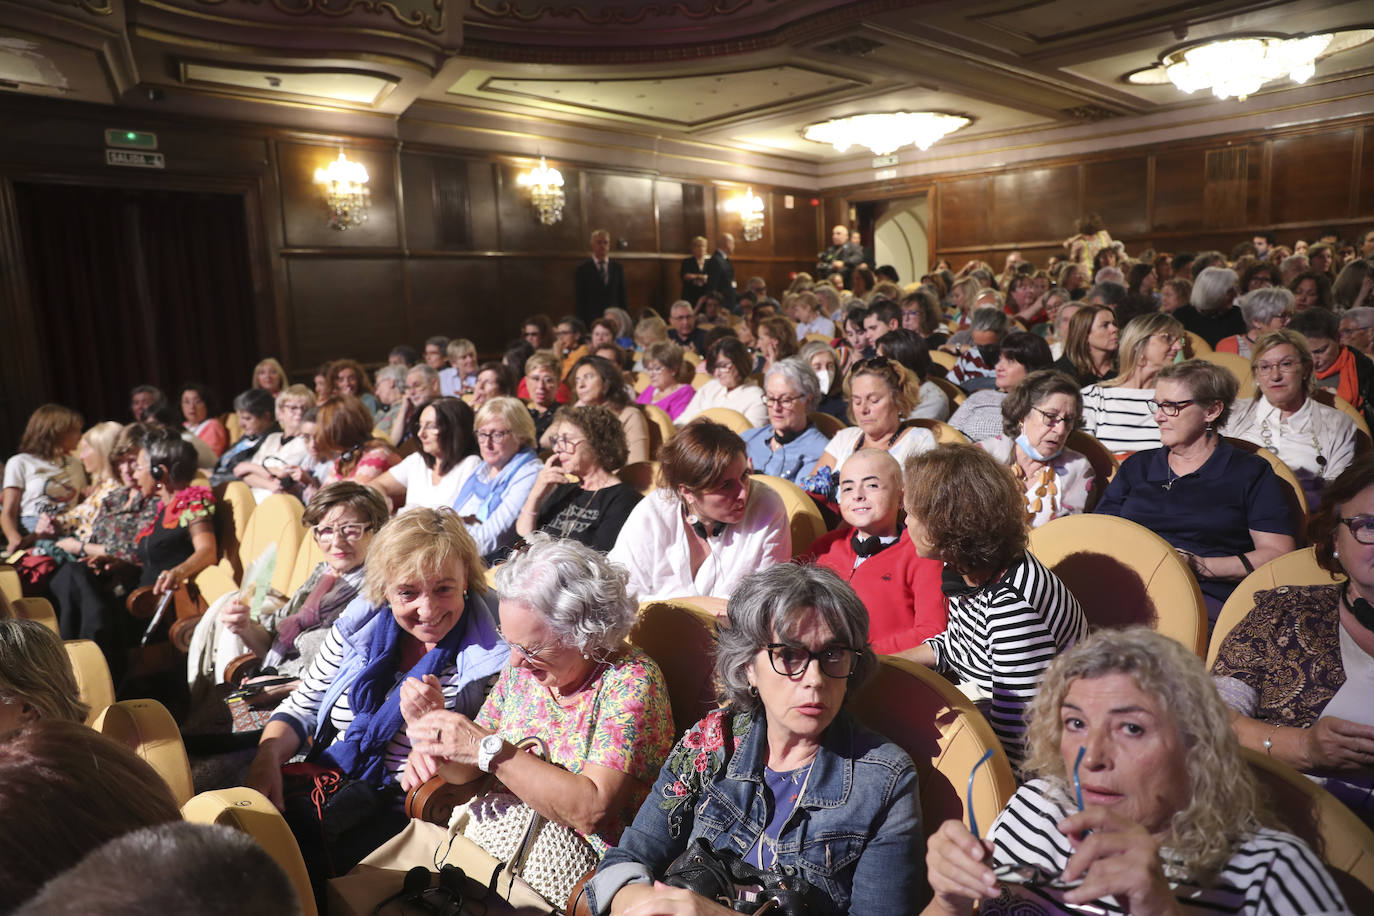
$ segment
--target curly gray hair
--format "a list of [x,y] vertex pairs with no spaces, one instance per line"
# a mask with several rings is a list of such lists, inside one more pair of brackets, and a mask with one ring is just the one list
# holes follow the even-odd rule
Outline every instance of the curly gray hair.
[[869,613],[852,588],[830,569],[788,563],[777,565],[746,578],[730,598],[727,607],[729,626],[719,628],[716,664],[717,687],[723,701],[739,709],[757,709],[762,701],[750,691],[747,669],[770,642],[794,640],[798,631],[805,626],[812,613],[819,615],[838,643],[856,649],[857,661],[846,690],[851,691],[862,685],[876,668],[877,660],[869,643]]
[[587,656],[613,653],[621,648],[636,619],[637,603],[627,589],[628,573],[623,567],[609,562],[603,554],[579,542],[563,539],[554,539],[543,533],[533,533],[526,540],[527,548],[515,553],[495,573],[495,584],[500,599],[525,604],[544,618],[560,643],[574,647]]

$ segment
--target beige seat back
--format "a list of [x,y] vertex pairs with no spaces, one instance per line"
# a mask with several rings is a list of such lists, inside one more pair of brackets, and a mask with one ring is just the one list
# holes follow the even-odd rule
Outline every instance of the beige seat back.
[[946,371],[953,369],[957,361],[957,357],[953,354],[943,350],[931,349],[929,354],[933,363]]
[[1209,668],[1214,664],[1220,647],[1226,636],[1254,608],[1255,596],[1260,591],[1286,586],[1332,585],[1346,580],[1344,576],[1334,576],[1318,564],[1313,547],[1306,547],[1284,554],[1258,567],[1239,583],[1224,603],[1215,623],[1207,650],[1206,661]]
[[1100,500],[1110,482],[1115,476],[1119,468],[1119,461],[1114,453],[1088,432],[1080,429],[1071,433],[1066,441],[1066,447],[1085,456],[1094,470],[1094,482],[1085,505],[1085,512],[1091,512]]
[[15,568],[8,563],[0,564],[0,595],[9,600],[14,601],[23,597],[21,580]]
[[181,808],[184,819],[192,823],[220,825],[238,830],[254,838],[258,843],[286,873],[299,897],[303,916],[317,916],[317,910],[308,873],[295,837],[281,814],[267,798],[253,789],[240,787],[203,792],[186,801]]
[[1243,747],[1241,752],[1257,778],[1260,796],[1266,808],[1276,817],[1283,828],[1305,840],[1322,860],[1343,894],[1351,913],[1374,913],[1374,833],[1344,803],[1297,771],[1276,759]]
[[86,725],[93,725],[106,708],[116,702],[115,688],[107,661],[97,644],[90,640],[68,640],[63,643],[71,663],[78,690],[79,697],[89,708],[86,720]]
[[656,458],[662,445],[671,439],[676,432],[676,428],[669,414],[661,408],[650,404],[640,406],[646,418],[649,434],[649,454],[651,459]]
[[1239,397],[1253,397],[1255,393],[1255,387],[1250,360],[1235,353],[1213,351],[1199,354],[1198,358],[1228,370],[1236,380],[1238,384]]
[[868,727],[890,739],[910,755],[917,770],[922,816],[927,836],[948,819],[961,819],[967,826],[966,795],[971,769],[988,749],[995,750],[991,759],[978,770],[973,789],[974,811],[981,830],[985,832],[1009,801],[1016,789],[1012,768],[991,726],[968,698],[939,675],[918,664],[893,656],[884,656],[873,678],[849,700],[850,710]]
[[20,618],[38,621],[55,633],[60,635],[59,624],[54,608],[47,598],[37,597],[12,599],[10,603],[15,614]]
[[949,399],[952,406],[956,407],[964,402],[968,398],[968,393],[948,379],[932,373],[927,379],[943,391]]
[[214,487],[216,501],[215,516],[215,528],[220,559],[218,565],[236,582],[241,580],[243,569],[241,547],[250,519],[256,508],[257,502],[249,487],[241,481],[235,480]]
[[819,432],[827,438],[832,438],[847,425],[844,422],[830,414],[818,411],[808,412],[808,422],[815,425]]
[[1194,358],[1204,358],[1205,354],[1209,354],[1213,352],[1213,347],[1203,338],[1194,332],[1188,331],[1184,331],[1191,343],[1191,351]]
[[729,408],[715,407],[702,411],[693,419],[705,419],[725,426],[737,434],[741,434],[752,428],[752,425],[744,415],[738,411]]
[[1176,550],[1159,535],[1129,520],[1106,515],[1074,515],[1057,518],[1030,532],[1029,550],[1064,582],[1080,603],[1092,629],[1145,625],[1178,642],[1201,657],[1206,652],[1208,627],[1205,607],[1198,583]]
[[277,560],[271,581],[272,587],[285,594],[290,585],[297,551],[305,531],[301,520],[304,508],[299,499],[287,494],[273,494],[257,506],[244,534],[240,552],[242,568],[246,568],[265,551],[270,543],[276,545]]
[[962,432],[945,422],[927,418],[905,420],[903,425],[920,427],[931,431],[935,438],[937,444],[969,444],[970,440]]
[[780,494],[789,520],[793,557],[805,555],[814,541],[827,532],[825,521],[815,501],[800,487],[788,480],[770,475],[755,474],[750,476],[750,480],[767,487]]
[[658,461],[646,461],[628,464],[617,472],[617,476],[625,483],[631,486],[647,497],[657,486]]
[[95,730],[127,746],[142,758],[165,780],[178,804],[185,804],[194,793],[190,764],[177,724],[167,709],[154,699],[121,700],[104,709],[93,724]]
[[629,641],[641,649],[659,665],[666,681],[676,729],[680,734],[717,706],[714,676],[715,652],[715,617],[708,612],[689,603],[680,601],[655,601],[641,605],[638,618]]
[[291,575],[287,589],[282,592],[289,597],[293,596],[304,584],[319,563],[324,561],[324,554],[313,535],[306,529],[303,533],[292,567]]

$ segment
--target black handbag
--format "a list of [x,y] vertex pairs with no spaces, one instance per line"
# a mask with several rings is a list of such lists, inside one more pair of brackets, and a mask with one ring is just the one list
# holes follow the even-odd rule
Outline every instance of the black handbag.
[[738,912],[752,914],[777,914],[781,916],[805,916],[810,911],[806,899],[811,886],[796,867],[777,863],[767,869],[761,869],[748,863],[729,850],[719,851],[713,849],[705,839],[699,837],[669,866],[662,880],[665,885],[686,889]]

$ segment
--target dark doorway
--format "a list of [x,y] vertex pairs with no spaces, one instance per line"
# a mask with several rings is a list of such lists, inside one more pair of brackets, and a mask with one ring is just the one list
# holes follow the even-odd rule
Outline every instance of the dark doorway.
[[212,411],[225,412],[233,395],[247,386],[258,352],[243,199],[240,195],[26,183],[15,183],[14,192],[41,354],[42,387],[54,401],[81,410],[88,424],[103,419],[129,420],[129,388],[142,382],[157,385],[174,402],[178,386],[190,380],[207,383],[219,397]]

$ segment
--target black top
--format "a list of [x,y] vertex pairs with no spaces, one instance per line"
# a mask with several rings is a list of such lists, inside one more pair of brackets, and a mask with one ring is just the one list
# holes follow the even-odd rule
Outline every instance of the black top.
[[[695,309],[698,299],[706,293],[717,288],[719,279],[720,265],[712,256],[705,257],[699,266],[694,256],[682,259],[679,272],[682,283],[680,298],[690,303]],[[705,279],[699,282],[686,280],[688,274],[695,275],[705,275]]]
[[600,551],[609,551],[615,544],[620,531],[628,516],[643,496],[635,489],[624,482],[592,491],[583,490],[578,484],[563,484],[555,488],[540,504],[536,523],[537,529],[554,537],[573,539]]
[[588,328],[607,308],[616,307],[627,310],[626,284],[623,266],[615,259],[607,259],[607,280],[603,282],[595,260],[589,257],[576,268],[574,280],[575,286],[575,314]]
[[159,574],[184,562],[192,556],[194,549],[190,527],[178,524],[170,529],[163,524],[166,506],[160,505],[153,523],[151,532],[137,543],[137,554],[142,567],[139,586],[151,586],[155,583]]
[[1237,307],[1231,306],[1219,313],[1203,313],[1190,304],[1178,308],[1172,315],[1182,323],[1185,329],[1202,337],[1210,346],[1215,347],[1219,341],[1227,337],[1247,333],[1247,328],[1241,310]]
[[1116,375],[1117,371],[1114,364],[1110,374],[1100,376],[1090,371],[1082,371],[1077,368],[1067,355],[1063,355],[1051,367],[1077,380],[1080,387],[1084,387],[1101,382]]
[[718,249],[711,255],[710,261],[715,267],[715,273],[712,279],[712,288],[720,297],[723,308],[733,312],[737,310],[738,304],[736,283],[733,262],[722,250]]
[[694,329],[692,335],[685,339],[681,337],[675,328],[670,328],[667,333],[670,341],[677,344],[687,350],[693,351],[704,358],[706,347],[706,332],[699,327]]

